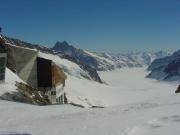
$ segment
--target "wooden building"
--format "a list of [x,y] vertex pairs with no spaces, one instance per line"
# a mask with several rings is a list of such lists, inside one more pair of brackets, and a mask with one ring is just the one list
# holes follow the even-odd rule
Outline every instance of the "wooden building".
[[48,59],[44,59],[44,58],[37,57],[37,79],[38,89],[43,90],[48,94],[49,100],[50,100],[52,104],[62,104],[66,102],[66,98],[64,88],[65,84],[65,80],[67,79],[66,75],[61,70],[54,62]]

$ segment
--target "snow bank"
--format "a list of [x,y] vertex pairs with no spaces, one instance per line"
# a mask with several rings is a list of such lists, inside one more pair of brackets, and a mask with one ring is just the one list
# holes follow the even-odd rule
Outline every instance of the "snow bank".
[[16,81],[21,82],[23,82],[17,75],[7,68],[6,67],[5,82],[0,84],[0,95],[2,95],[7,92],[12,93],[13,92],[17,92],[15,84]]

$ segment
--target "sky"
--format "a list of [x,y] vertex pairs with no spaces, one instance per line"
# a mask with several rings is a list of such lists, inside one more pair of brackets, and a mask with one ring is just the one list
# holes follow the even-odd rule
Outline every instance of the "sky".
[[122,52],[141,51],[175,50],[179,49],[180,43],[180,0],[0,0],[0,25],[2,28],[3,34],[10,37],[18,38],[25,41],[33,43],[41,44],[48,47],[52,47],[57,41],[66,41],[75,46],[84,49],[92,51],[118,53]]

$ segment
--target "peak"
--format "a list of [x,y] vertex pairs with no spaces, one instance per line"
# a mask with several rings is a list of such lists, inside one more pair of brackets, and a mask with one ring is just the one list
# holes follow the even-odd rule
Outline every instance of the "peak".
[[76,48],[71,45],[67,43],[69,42],[64,41],[60,42],[61,41],[57,41],[53,48],[53,50],[64,52],[66,50],[73,50]]
[[57,41],[55,45],[56,47],[56,45],[61,46],[70,46],[67,41],[61,41],[63,42]]
[[63,49],[67,48],[70,48],[72,46],[68,44],[69,43],[65,41],[59,42],[61,41],[57,41],[54,46],[53,49],[55,50],[59,50],[61,48],[65,48]]

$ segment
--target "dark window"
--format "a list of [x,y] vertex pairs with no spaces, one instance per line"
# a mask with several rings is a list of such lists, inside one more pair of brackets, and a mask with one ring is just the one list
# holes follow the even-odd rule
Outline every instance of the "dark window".
[[38,56],[37,61],[37,69],[38,83],[38,87],[52,87],[52,74],[51,65],[52,61],[50,60],[45,59],[43,58],[39,58]]
[[0,67],[4,67],[5,65],[5,57],[0,57]]
[[56,91],[51,91],[51,95],[56,95]]
[[5,66],[6,62],[4,61],[6,60],[5,57],[0,57],[0,80],[4,80],[5,78]]

